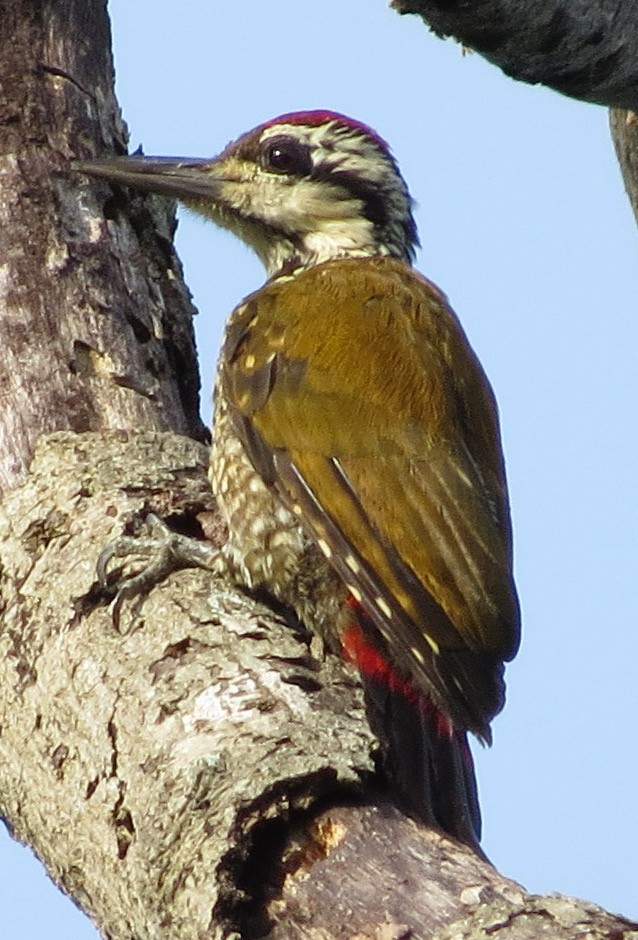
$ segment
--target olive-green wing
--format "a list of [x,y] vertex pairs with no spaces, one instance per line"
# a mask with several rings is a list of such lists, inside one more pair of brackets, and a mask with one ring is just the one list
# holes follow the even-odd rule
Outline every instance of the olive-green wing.
[[496,410],[489,385],[455,317],[437,290],[397,261],[377,258],[374,263],[332,262],[270,287],[239,309],[228,333],[223,383],[236,427],[258,472],[298,514],[377,627],[395,660],[439,700],[455,703],[455,717],[487,738],[487,722],[502,705],[501,660],[512,657],[518,644],[518,605],[511,572],[511,534]]

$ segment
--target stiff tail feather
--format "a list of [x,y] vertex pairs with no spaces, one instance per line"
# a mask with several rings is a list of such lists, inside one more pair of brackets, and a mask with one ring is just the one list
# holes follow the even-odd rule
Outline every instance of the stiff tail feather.
[[473,762],[465,731],[455,729],[429,698],[419,691],[411,681],[402,677],[365,635],[359,625],[350,625],[342,637],[344,655],[357,666],[361,674],[370,726],[381,744],[382,770],[394,792],[397,803],[408,813],[426,824],[440,829],[480,852],[481,817]]

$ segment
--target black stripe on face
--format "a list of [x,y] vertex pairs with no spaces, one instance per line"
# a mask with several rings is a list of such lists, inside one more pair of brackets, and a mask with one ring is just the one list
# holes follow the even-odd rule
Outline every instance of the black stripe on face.
[[384,227],[388,221],[388,216],[386,204],[383,195],[375,184],[352,171],[338,169],[320,165],[314,168],[309,177],[314,180],[330,182],[343,188],[354,198],[362,203],[364,216],[378,227]]

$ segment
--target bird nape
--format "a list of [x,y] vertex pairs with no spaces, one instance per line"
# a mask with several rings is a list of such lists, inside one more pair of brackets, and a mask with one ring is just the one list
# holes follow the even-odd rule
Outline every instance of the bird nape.
[[478,848],[480,813],[467,732],[490,743],[490,722],[504,704],[503,663],[515,656],[519,641],[519,608],[512,572],[511,526],[497,411],[491,387],[443,293],[411,267],[418,242],[410,194],[387,144],[367,126],[329,110],[285,114],[241,136],[214,159],[197,160],[132,156],[75,163],[75,168],[91,176],[172,196],[238,235],[256,251],[267,269],[268,281],[230,313],[218,367],[210,479],[230,532],[224,555],[231,576],[248,588],[259,588],[294,609],[301,621],[360,669],[371,725],[380,742],[381,766],[398,805],[422,820]]

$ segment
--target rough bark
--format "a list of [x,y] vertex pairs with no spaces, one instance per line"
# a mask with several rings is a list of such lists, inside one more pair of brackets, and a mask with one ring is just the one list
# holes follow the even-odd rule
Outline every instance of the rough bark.
[[206,481],[206,448],[186,438],[157,432],[61,433],[42,439],[29,477],[7,497],[0,511],[2,626],[0,641],[0,813],[45,862],[52,876],[83,908],[109,940],[175,940],[236,935],[255,938],[271,927],[273,937],[440,937],[569,938],[580,936],[637,940],[636,926],[579,901],[534,898],[466,849],[400,815],[374,787],[371,745],[356,677],[336,658],[313,655],[306,639],[268,610],[202,570],[178,571],[143,598],[125,604],[118,631],[95,583],[95,560],[101,548],[151,508],[191,532],[203,525],[213,541],[223,539]]
[[96,430],[122,426],[177,430],[202,439],[204,431],[199,418],[199,383],[191,325],[193,311],[171,243],[173,217],[165,202],[137,201],[125,218],[110,189],[92,187],[79,197],[78,180],[68,173],[68,158],[125,150],[126,133],[114,98],[109,26],[104,3],[99,0],[0,0],[0,262],[0,384],[3,406],[0,412],[0,493],[23,477],[39,435],[59,429]]
[[166,518],[190,519],[213,508],[205,471],[206,449],[186,438],[152,432],[74,435],[63,431],[38,448],[32,475],[7,498],[0,519],[3,611],[0,660],[0,806],[16,835],[44,858],[51,874],[88,912],[108,938],[204,936],[219,905],[241,919],[250,876],[240,874],[256,822],[271,822],[273,849],[279,844],[275,822],[312,804],[320,795],[353,786],[369,765],[369,739],[356,682],[336,658],[318,666],[301,640],[263,608],[227,587],[219,590],[208,572],[191,570],[176,574],[141,602],[124,606],[119,633],[95,590],[95,562],[101,546],[132,525],[138,513],[152,507]]
[[638,110],[638,8],[632,0],[521,0],[474,0],[470,3],[446,0],[393,0],[392,6],[400,12],[418,14],[440,36],[451,36],[480,53],[511,77],[533,84],[543,84],[572,97],[609,106]]

